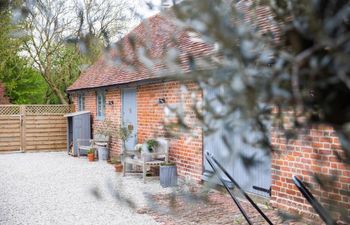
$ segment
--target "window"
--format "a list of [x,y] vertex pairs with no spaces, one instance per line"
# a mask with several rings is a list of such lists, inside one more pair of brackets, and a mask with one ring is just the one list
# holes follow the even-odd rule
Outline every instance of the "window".
[[84,111],[85,107],[85,103],[84,94],[79,94],[78,97],[78,111]]
[[97,105],[97,109],[96,107],[97,113],[97,119],[101,119],[100,120],[104,119],[105,115],[105,92],[101,91],[100,91],[96,93]]

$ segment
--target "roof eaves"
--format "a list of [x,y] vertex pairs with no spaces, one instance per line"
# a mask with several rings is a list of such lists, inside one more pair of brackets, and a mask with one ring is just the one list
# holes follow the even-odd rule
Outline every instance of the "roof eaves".
[[88,87],[72,89],[67,89],[67,92],[70,93],[74,92],[90,90],[97,89],[107,88],[116,87],[120,87],[130,85],[136,85],[153,83],[158,82],[163,82],[165,81],[178,80],[174,77],[153,77],[155,78],[151,78],[138,80],[127,82],[120,83],[107,85],[99,86]]

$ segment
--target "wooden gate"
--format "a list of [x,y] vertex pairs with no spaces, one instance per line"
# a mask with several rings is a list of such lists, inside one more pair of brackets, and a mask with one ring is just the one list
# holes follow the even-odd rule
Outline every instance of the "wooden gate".
[[68,105],[0,105],[0,152],[9,151],[39,151],[62,150],[66,149],[66,138],[67,122],[63,115],[70,112],[71,107]]
[[13,105],[1,105],[0,108],[0,152],[5,151],[20,151],[21,149],[21,144],[22,138],[21,133],[22,123],[21,125],[22,120],[21,117],[20,106]]

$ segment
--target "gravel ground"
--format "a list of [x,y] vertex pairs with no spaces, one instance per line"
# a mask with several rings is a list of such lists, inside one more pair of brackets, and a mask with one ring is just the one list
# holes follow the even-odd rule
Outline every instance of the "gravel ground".
[[157,180],[148,181],[145,185],[139,177],[124,177],[114,172],[114,168],[105,162],[89,162],[84,158],[75,158],[61,152],[50,153],[0,154],[0,225],[58,225],[62,224],[73,225],[86,225],[126,224],[130,225],[147,224],[158,224],[150,215],[136,213],[137,208],[146,207],[148,200],[147,195],[168,192],[170,190],[162,189]]

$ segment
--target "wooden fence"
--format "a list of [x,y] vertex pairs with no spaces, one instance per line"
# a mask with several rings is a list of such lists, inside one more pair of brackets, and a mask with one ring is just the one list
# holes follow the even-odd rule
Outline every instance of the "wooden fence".
[[67,122],[63,115],[70,112],[71,107],[68,105],[0,105],[0,152],[9,151],[39,151],[60,150],[64,150],[66,147],[66,138]]

